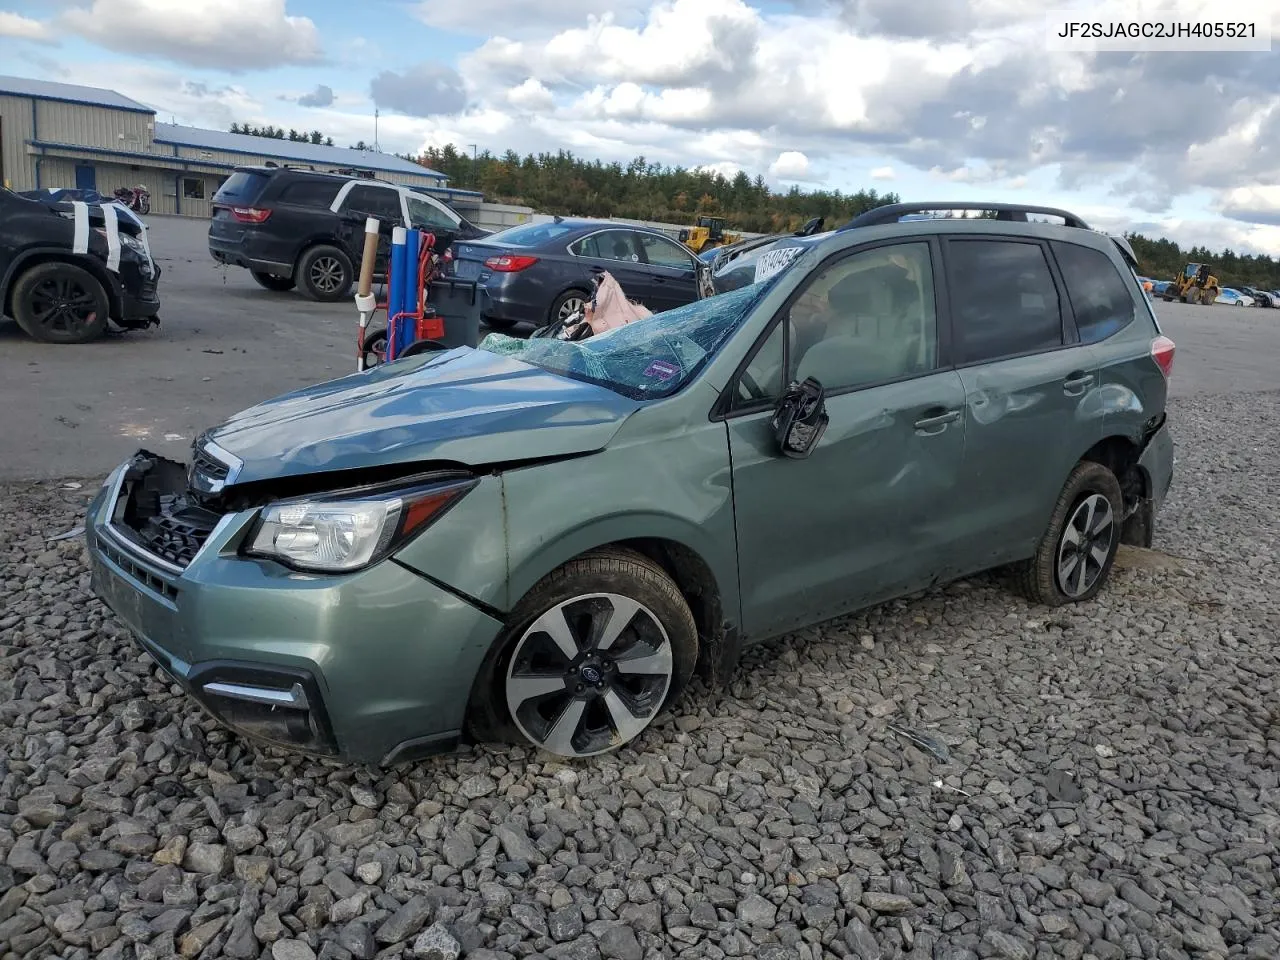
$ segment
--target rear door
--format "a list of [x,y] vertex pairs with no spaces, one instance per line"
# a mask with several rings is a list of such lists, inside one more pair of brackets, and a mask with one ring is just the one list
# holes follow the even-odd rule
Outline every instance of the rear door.
[[605,271],[609,272],[621,286],[628,299],[640,302],[654,312],[665,308],[656,305],[662,301],[651,273],[641,262],[637,231],[625,228],[609,228],[588,235],[570,245],[569,251],[577,263],[585,281]]
[[400,193],[395,187],[361,183],[355,183],[336,199],[339,220],[338,238],[352,259],[352,263],[359,265],[363,250],[366,219],[373,216],[379,220],[379,247],[375,270],[385,274],[389,260],[391,235],[394,227],[404,225]]
[[1045,242],[1015,237],[947,238],[944,245],[955,363],[965,389],[967,430],[959,496],[965,508],[960,520],[965,528],[961,559],[966,572],[982,570],[1030,555],[1044,532],[1058,496],[1075,462],[1102,437],[1096,393],[1099,360],[1090,345],[1080,343],[1070,319],[1069,306]]
[[642,262],[650,275],[652,294],[655,306],[650,307],[656,311],[667,310],[690,303],[697,299],[695,257],[681,245],[657,234],[637,233],[636,238]]

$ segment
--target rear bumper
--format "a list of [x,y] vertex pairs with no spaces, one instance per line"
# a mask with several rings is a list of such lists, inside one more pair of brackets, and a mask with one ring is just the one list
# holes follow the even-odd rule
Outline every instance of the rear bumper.
[[1174,444],[1167,420],[1152,436],[1139,459],[1139,464],[1148,479],[1148,492],[1153,514],[1161,509],[1171,487],[1174,468]]
[[296,751],[383,766],[454,748],[462,738],[468,698],[475,674],[502,624],[447,591],[389,559],[355,574],[331,576],[302,575],[274,563],[240,556],[238,548],[254,522],[255,509],[225,515],[184,569],[168,563],[117,532],[111,522],[123,470],[117,470],[90,507],[85,530],[93,589],[169,676],[220,722],[239,733]]
[[292,277],[294,272],[294,264],[248,256],[241,250],[230,244],[220,245],[211,240],[209,244],[210,254],[215,261],[228,265],[245,268],[252,271],[266,273],[288,279]]
[[244,229],[238,239],[221,238],[210,233],[208,237],[208,248],[213,259],[220,263],[236,266],[285,278],[292,278],[294,271],[294,262],[281,255],[282,250],[260,249],[266,246],[250,229]]

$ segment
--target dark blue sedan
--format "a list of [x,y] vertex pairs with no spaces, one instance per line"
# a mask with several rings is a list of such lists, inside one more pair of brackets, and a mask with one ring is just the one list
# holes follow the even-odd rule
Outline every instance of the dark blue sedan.
[[549,222],[522,224],[478,240],[460,241],[453,246],[455,276],[479,281],[483,299],[481,317],[489,327],[503,329],[522,321],[539,327],[578,310],[589,293],[594,275],[606,270],[615,277],[629,299],[640,302],[654,312],[662,312],[697,300],[697,259],[691,250],[654,229],[596,220],[558,219]]

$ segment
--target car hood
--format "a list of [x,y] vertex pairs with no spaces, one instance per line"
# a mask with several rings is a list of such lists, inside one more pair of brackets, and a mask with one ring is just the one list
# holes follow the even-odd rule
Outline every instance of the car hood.
[[438,354],[413,357],[290,393],[247,409],[203,435],[242,462],[232,482],[236,484],[314,473],[411,463],[444,462],[476,467],[592,452],[603,448],[638,404],[606,388],[556,375],[515,359],[484,350],[462,347]]

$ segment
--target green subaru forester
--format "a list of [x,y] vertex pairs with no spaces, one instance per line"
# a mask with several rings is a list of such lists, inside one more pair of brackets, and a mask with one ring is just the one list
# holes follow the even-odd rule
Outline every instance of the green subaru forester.
[[490,335],[481,345],[414,356],[259,404],[199,437],[187,466],[141,451],[108,477],[85,524],[95,590],[168,674],[232,729],[303,751],[386,765],[452,748],[463,740],[517,738],[566,758],[598,754],[634,740],[699,670],[714,684],[728,678],[743,646],[975,572],[1003,566],[1032,600],[1052,605],[1089,600],[1104,585],[1120,542],[1147,545],[1172,476],[1172,443],[1164,415],[1173,353],[1134,275],[1128,243],[1094,231],[1066,211],[984,204],[995,218],[900,218],[967,204],[907,204],[878,208],[837,230],[765,246],[717,269],[717,295],[578,342]]

